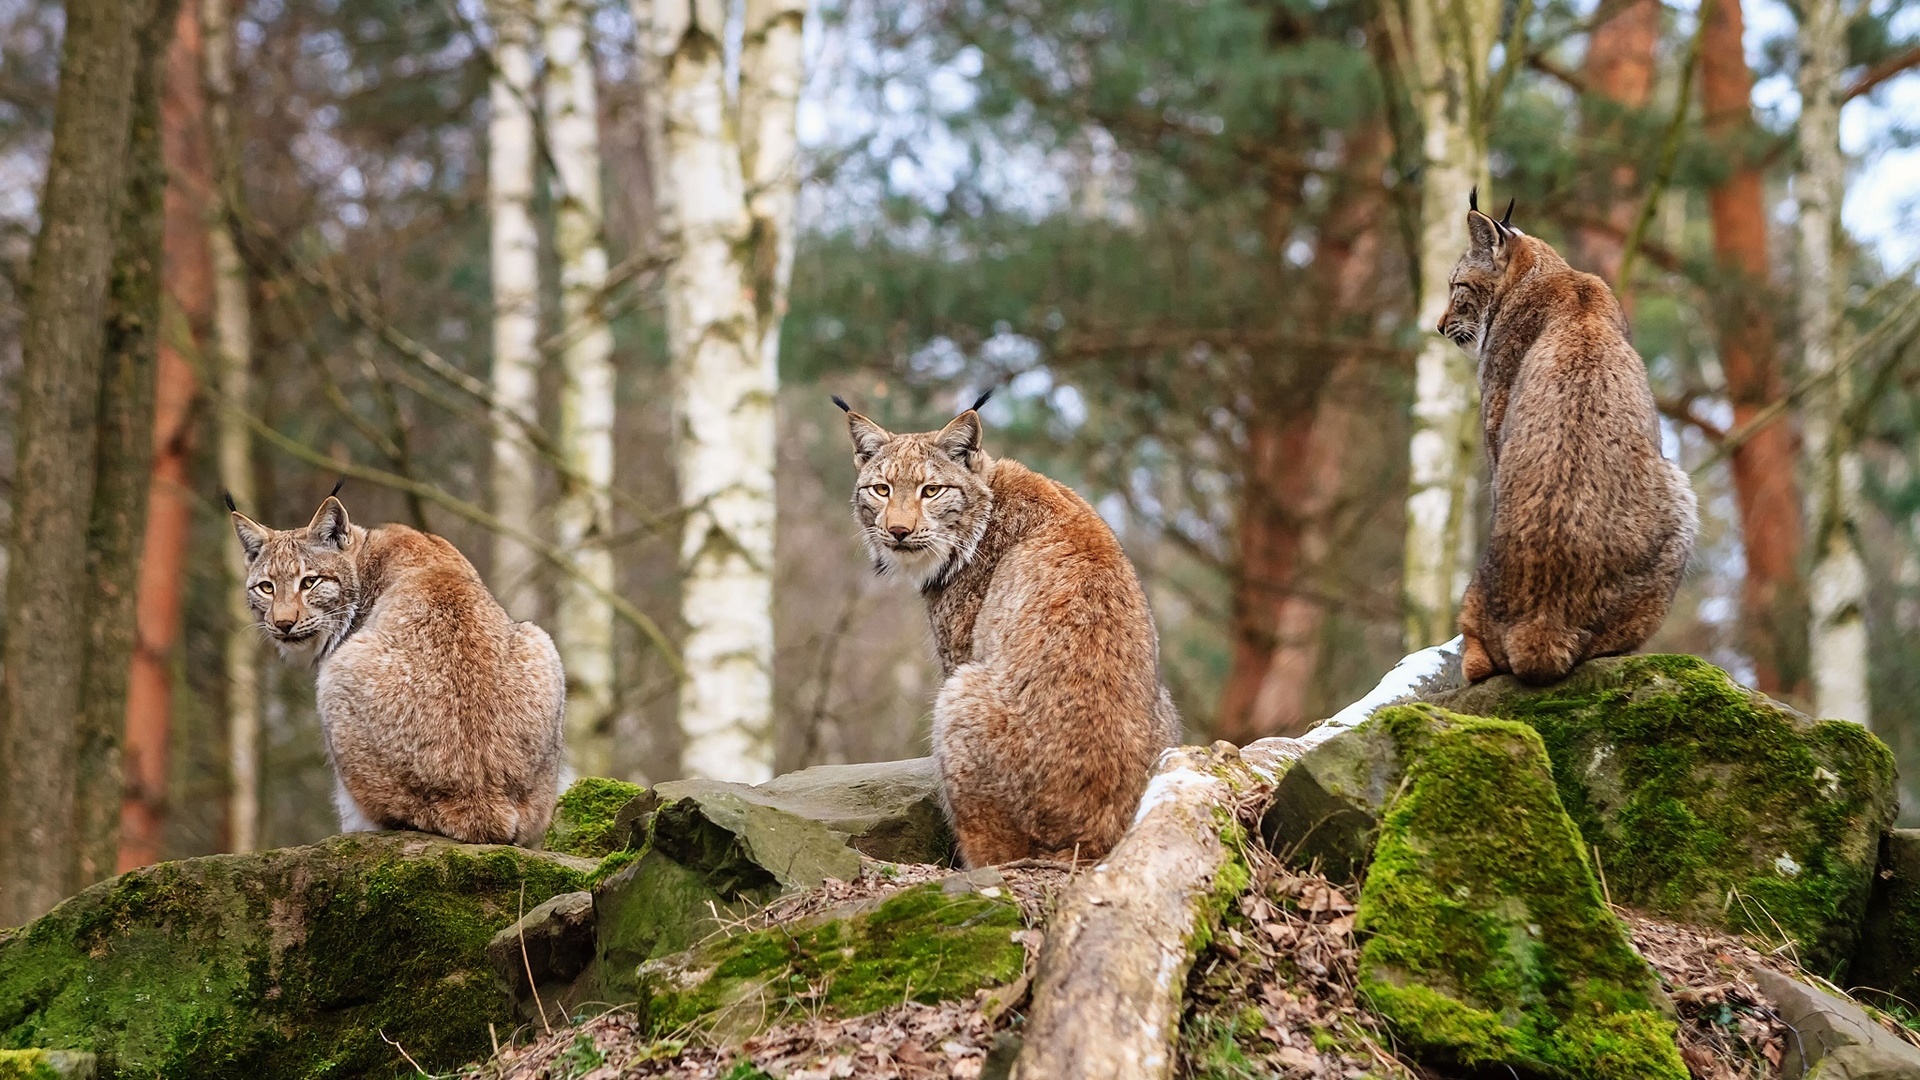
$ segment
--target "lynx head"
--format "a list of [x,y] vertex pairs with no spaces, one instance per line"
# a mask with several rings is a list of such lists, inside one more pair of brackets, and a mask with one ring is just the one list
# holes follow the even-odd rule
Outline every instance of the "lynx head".
[[264,633],[287,659],[315,661],[328,655],[352,625],[359,599],[358,546],[365,543],[366,530],[351,525],[342,502],[330,494],[306,527],[284,531],[265,528],[234,509],[230,516],[246,557],[245,595]]
[[1477,209],[1477,188],[1471,193],[1468,217],[1469,248],[1460,258],[1450,276],[1448,306],[1437,327],[1439,333],[1471,352],[1477,351],[1485,334],[1493,302],[1504,281],[1516,244],[1522,237],[1520,231],[1509,224],[1513,205],[1511,201],[1503,219],[1495,220]]
[[993,502],[988,477],[991,460],[981,447],[981,423],[977,408],[987,400],[985,395],[936,433],[893,434],[834,397],[847,415],[858,473],[851,505],[877,572],[900,574],[922,589],[940,586],[971,559],[987,525]]

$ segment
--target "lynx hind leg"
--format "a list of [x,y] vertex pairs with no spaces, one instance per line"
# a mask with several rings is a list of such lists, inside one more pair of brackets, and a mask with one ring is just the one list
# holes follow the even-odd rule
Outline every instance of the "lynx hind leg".
[[1531,685],[1543,685],[1563,679],[1584,656],[1584,647],[1590,638],[1583,630],[1567,626],[1556,617],[1540,614],[1531,617],[1507,629],[1504,640],[1506,656],[1513,675]]
[[941,784],[941,797],[958,843],[962,862],[968,867],[981,867],[1034,856],[1031,837],[1017,816],[1020,810],[1006,776],[1009,765],[996,751],[995,743],[1004,741],[1012,728],[989,671],[972,663],[956,669],[935,695],[933,753]]
[[424,808],[417,826],[423,830],[465,843],[482,844],[511,844],[522,829],[521,814],[501,795],[447,797]]

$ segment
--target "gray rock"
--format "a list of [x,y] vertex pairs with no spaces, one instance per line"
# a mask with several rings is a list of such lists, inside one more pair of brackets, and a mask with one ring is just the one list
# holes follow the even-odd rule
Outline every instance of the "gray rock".
[[584,979],[595,956],[595,923],[593,894],[582,890],[555,896],[494,936],[487,948],[488,958],[513,1003],[516,1016],[523,1021],[556,1020],[577,1005],[595,997],[593,979]]
[[954,840],[939,801],[939,781],[930,757],[866,764],[817,766],[777,777],[757,788],[774,805],[815,820],[847,835],[848,844],[871,858],[904,863],[951,863]]
[[1755,968],[1754,979],[1795,1034],[1789,1041],[1781,1075],[1790,1080],[1920,1080],[1920,1050],[1889,1033],[1854,1003],[1766,968]]
[[1369,861],[1381,812],[1405,771],[1396,741],[1380,725],[1364,724],[1320,743],[1301,757],[1279,780],[1272,803],[1262,820],[1262,833],[1272,851],[1296,865],[1318,864],[1334,881],[1353,880]]

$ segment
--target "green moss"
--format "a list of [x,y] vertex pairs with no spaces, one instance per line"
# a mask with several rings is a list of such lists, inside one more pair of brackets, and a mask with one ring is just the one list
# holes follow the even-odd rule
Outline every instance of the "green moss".
[[645,793],[645,789],[632,783],[599,777],[589,777],[576,780],[560,798],[543,846],[548,850],[584,857],[599,858],[613,854],[626,846],[626,839],[615,826],[621,810]]
[[43,1050],[0,1050],[0,1080],[62,1080],[62,1076],[51,1063],[48,1052]]
[[1382,817],[1379,840],[1358,907],[1355,926],[1365,937],[1359,969],[1362,991],[1403,1041],[1426,1055],[1469,1067],[1510,1064],[1550,1075],[1587,1080],[1647,1080],[1684,1077],[1671,1024],[1657,1009],[1658,987],[1601,896],[1579,835],[1563,809],[1539,734],[1522,723],[1454,716],[1429,705],[1385,709],[1372,720],[1392,733],[1407,764],[1406,778]]
[[1503,678],[1437,699],[1450,708],[1523,721],[1540,731],[1563,799],[1585,842],[1599,848],[1605,876],[1614,899],[1678,918],[1798,942],[1803,963],[1837,975],[1850,955],[1870,889],[1880,835],[1892,822],[1894,765],[1888,748],[1858,724],[1810,720],[1734,683],[1722,670],[1691,656],[1653,655],[1589,662],[1560,685],[1530,692]]
[[75,897],[0,945],[0,1045],[65,1047],[98,1053],[103,1075],[121,1077],[389,1076],[410,1071],[382,1031],[424,1064],[451,1064],[481,1056],[489,1047],[487,1023],[511,1023],[484,953],[487,941],[522,911],[583,884],[588,864],[517,849],[463,845],[413,834],[356,834],[309,847],[163,863],[105,882]]
[[647,1026],[657,1034],[689,1027],[709,1028],[722,1037],[743,1037],[768,1025],[790,1010],[856,1016],[908,1000],[931,1003],[967,996],[979,989],[1014,981],[1023,971],[1025,951],[1011,936],[1025,925],[1018,906],[1005,896],[944,892],[938,882],[895,893],[870,911],[795,927],[774,927],[712,942],[665,966],[650,965],[641,972],[649,992],[643,1003]]

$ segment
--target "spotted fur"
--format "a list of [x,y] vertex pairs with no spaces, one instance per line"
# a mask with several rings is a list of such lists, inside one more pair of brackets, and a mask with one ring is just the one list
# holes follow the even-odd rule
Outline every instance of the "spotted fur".
[[335,800],[343,831],[408,827],[468,842],[538,846],[553,812],[561,764],[564,681],[560,660],[548,635],[534,624],[511,622],[468,561],[446,540],[397,524],[368,529],[351,524],[341,501],[329,495],[307,527],[282,531],[265,528],[235,510],[231,518],[247,559],[246,596],[263,632],[288,660],[318,664],[318,710],[336,782]]
[[1683,471],[1662,456],[1658,415],[1642,359],[1629,343],[1626,317],[1604,280],[1572,269],[1548,244],[1473,209],[1468,216],[1470,247],[1452,272],[1449,306],[1437,330],[1477,356],[1483,434],[1493,475],[1493,525],[1488,549],[1462,602],[1465,677],[1474,682],[1503,671],[1535,684],[1558,680],[1584,659],[1632,651],[1658,630],[1669,609],[1697,533],[1697,500]]
[[1114,534],[1074,491],[1011,460],[990,458],[981,447],[981,418],[970,408],[938,432],[895,435],[850,409],[848,418],[858,472],[852,507],[875,569],[918,586],[927,605],[935,652],[944,677],[934,704],[933,752],[946,806],[967,865],[979,866],[1023,858],[1100,858],[1117,842],[1132,818],[1154,762],[1179,737],[1179,719],[1158,675],[1157,637],[1142,589]]

